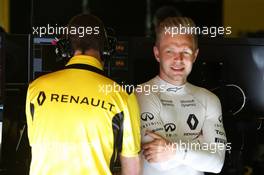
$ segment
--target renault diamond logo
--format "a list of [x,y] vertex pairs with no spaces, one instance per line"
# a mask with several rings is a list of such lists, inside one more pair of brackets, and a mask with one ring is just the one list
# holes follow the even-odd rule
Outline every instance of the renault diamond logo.
[[176,125],[173,123],[168,123],[164,125],[164,126],[166,132],[170,131],[174,131],[176,129]]
[[194,114],[190,114],[188,118],[187,123],[189,126],[191,130],[195,130],[199,122],[195,115]]
[[148,112],[145,112],[141,114],[141,119],[144,121],[146,121],[154,119],[154,115],[153,114]]
[[44,102],[46,98],[46,96],[44,92],[45,91],[41,91],[38,96],[37,100],[39,105],[41,106]]

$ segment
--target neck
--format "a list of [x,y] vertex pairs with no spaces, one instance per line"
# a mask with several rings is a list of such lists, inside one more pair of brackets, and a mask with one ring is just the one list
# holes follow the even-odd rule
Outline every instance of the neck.
[[82,50],[77,50],[74,52],[74,56],[81,55],[86,55],[91,56],[95,58],[99,61],[102,62],[102,60],[101,60],[99,51],[98,51],[94,49],[88,49],[90,50],[86,50],[85,52],[80,51]]
[[184,85],[187,81],[187,80],[181,77],[172,79],[173,78],[170,78],[166,76],[161,73],[160,72],[159,76],[161,79],[175,86],[180,86]]

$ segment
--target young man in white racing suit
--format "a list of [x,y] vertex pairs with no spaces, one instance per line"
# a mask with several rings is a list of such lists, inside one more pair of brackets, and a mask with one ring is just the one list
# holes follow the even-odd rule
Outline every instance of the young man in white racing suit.
[[[217,96],[203,88],[195,86],[187,82],[187,78],[192,69],[192,66],[197,56],[198,52],[197,36],[193,33],[179,32],[195,26],[194,22],[190,18],[182,17],[169,17],[162,21],[156,28],[156,42],[153,49],[155,57],[160,65],[160,70],[159,75],[147,82],[138,86],[137,91],[137,95],[140,106],[141,114],[142,155],[143,175],[200,175],[204,172],[220,173],[224,162],[226,146],[226,138],[222,120],[221,104]],[[149,89],[150,91],[143,90]]]

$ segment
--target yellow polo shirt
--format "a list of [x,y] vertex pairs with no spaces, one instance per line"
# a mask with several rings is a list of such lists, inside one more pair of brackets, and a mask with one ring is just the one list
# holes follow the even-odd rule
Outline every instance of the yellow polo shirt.
[[[116,88],[117,84],[110,79],[102,75],[102,65],[96,58],[88,56],[81,55],[72,57],[65,69],[39,77],[30,84],[28,89],[26,103],[26,111],[29,141],[32,148],[32,159],[30,169],[30,175],[106,175],[111,174],[110,168],[117,158],[117,152],[120,151],[122,156],[131,157],[136,156],[140,150],[140,122],[138,105],[134,93],[128,93],[122,88]],[[114,87],[119,90],[114,92]],[[108,90],[106,94],[106,87]],[[112,88],[111,92],[108,91]]]

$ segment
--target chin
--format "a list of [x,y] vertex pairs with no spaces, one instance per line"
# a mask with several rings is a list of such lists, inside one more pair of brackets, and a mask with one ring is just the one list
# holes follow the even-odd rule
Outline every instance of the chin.
[[171,75],[172,78],[175,79],[184,79],[185,75],[182,73],[176,72],[178,73],[173,72]]
[[185,82],[183,77],[181,76],[174,76],[170,78],[172,79],[171,80],[174,82],[177,82],[177,84],[183,84]]

